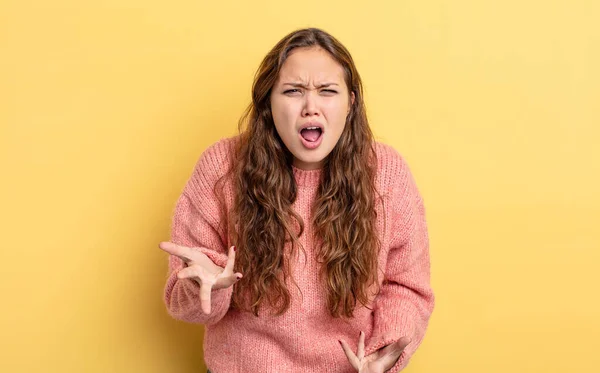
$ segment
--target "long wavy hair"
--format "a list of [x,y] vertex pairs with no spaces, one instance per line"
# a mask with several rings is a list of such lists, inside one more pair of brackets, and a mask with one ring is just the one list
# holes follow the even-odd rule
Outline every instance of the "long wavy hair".
[[320,243],[316,258],[321,267],[321,277],[329,312],[334,317],[351,317],[358,303],[366,306],[379,289],[377,285],[377,261],[380,245],[376,229],[376,200],[375,175],[377,162],[373,136],[367,119],[361,80],[349,51],[331,35],[320,29],[308,28],[292,32],[279,41],[263,60],[255,76],[252,88],[252,101],[239,121],[239,140],[234,150],[234,161],[231,170],[235,197],[229,220],[229,234],[236,247],[236,271],[243,273],[243,278],[234,285],[232,307],[251,311],[258,316],[260,307],[266,303],[280,315],[290,307],[291,296],[288,286],[290,282],[295,283],[290,274],[291,260],[300,244],[298,240],[305,228],[302,218],[291,208],[297,196],[297,188],[292,167],[293,158],[276,131],[270,105],[270,96],[284,62],[294,48],[319,47],[326,51],[343,67],[346,85],[355,98],[339,141],[325,160],[315,202],[312,208],[316,242]]

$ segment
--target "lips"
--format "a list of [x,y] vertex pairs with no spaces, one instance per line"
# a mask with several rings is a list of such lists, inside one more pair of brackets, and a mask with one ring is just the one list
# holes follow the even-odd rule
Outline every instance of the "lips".
[[301,142],[305,148],[310,149],[316,149],[321,143],[324,136],[323,127],[318,125],[314,125],[306,124],[300,130],[298,135]]
[[320,129],[322,134],[323,132],[324,134],[324,127],[320,122],[312,121],[313,122],[308,122],[304,124],[300,127],[298,131],[300,132],[305,129],[313,127],[316,127]]

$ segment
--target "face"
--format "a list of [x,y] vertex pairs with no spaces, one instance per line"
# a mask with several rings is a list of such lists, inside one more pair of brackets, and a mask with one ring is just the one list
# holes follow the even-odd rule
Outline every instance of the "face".
[[349,92],[345,82],[343,68],[322,48],[296,48],[290,54],[281,68],[279,77],[271,92],[271,108],[276,130],[287,148],[294,155],[294,166],[307,170],[321,168],[325,159],[336,145],[344,129],[347,116],[354,101],[354,94]]

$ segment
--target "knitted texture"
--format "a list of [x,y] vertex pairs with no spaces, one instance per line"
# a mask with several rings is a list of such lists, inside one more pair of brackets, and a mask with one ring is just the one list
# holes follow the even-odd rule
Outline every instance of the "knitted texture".
[[[412,340],[389,373],[397,372],[404,368],[422,341],[434,306],[434,295],[430,286],[429,242],[423,202],[407,164],[397,151],[385,144],[376,142],[378,160],[376,187],[383,196],[383,204],[377,204],[377,227],[382,245],[378,260],[380,292],[366,308],[359,303],[351,319],[332,317],[327,308],[327,296],[319,276],[320,267],[315,259],[314,227],[307,224],[299,240],[307,255],[298,249],[290,272],[299,288],[288,286],[292,299],[290,308],[281,316],[260,313],[259,317],[230,308],[233,287],[212,291],[211,315],[204,314],[200,307],[199,285],[191,279],[177,279],[177,272],[185,267],[182,259],[169,255],[169,270],[164,295],[165,304],[170,315],[178,320],[205,325],[204,357],[212,373],[297,372],[355,373],[337,340],[343,339],[352,346],[357,346],[360,330],[366,334],[366,356],[403,336]],[[172,223],[171,241],[203,252],[219,266],[225,267],[228,248],[233,245],[226,232],[225,220],[233,202],[233,187],[230,179],[217,192],[223,194],[225,206],[221,205],[212,187],[231,165],[230,154],[237,136],[217,141],[201,155],[176,205]],[[311,221],[311,207],[315,200],[322,170],[302,170],[292,166],[299,193],[293,207],[306,223]],[[252,248],[237,247],[238,251]]]

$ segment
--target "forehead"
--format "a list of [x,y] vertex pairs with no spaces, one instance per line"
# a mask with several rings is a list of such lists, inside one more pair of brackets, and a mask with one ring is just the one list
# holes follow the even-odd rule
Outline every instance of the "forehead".
[[344,71],[342,66],[326,51],[320,48],[296,48],[289,54],[280,71],[279,82],[286,83],[284,82],[292,81],[318,84],[323,81],[335,82],[339,84],[344,83]]

